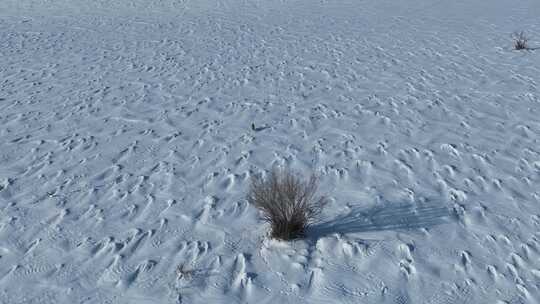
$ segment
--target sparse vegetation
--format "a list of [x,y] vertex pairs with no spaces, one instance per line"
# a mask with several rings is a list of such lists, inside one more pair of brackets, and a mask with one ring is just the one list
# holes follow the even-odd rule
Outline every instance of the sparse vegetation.
[[514,40],[514,49],[517,50],[525,50],[529,49],[528,42],[529,39],[523,31],[519,32],[515,32],[512,36]]
[[249,192],[247,196],[248,202],[260,210],[263,219],[271,225],[271,237],[283,240],[288,240],[303,237],[308,226],[316,220],[329,200],[324,196],[317,196],[318,183],[318,179],[313,175],[306,181],[289,170],[279,170],[275,169],[270,172],[269,176],[265,179],[258,177],[252,177]]
[[177,279],[183,279],[190,280],[192,277],[194,272],[192,269],[188,269],[186,265],[184,264],[180,264],[179,266],[178,264],[176,271]]

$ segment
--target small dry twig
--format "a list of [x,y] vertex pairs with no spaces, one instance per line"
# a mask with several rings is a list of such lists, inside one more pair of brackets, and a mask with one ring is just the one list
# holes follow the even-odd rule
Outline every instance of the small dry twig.
[[179,266],[178,264],[176,271],[178,281],[179,280],[184,278],[188,280],[190,280],[193,276],[195,271],[192,269],[190,269],[186,268],[185,264],[180,264]]

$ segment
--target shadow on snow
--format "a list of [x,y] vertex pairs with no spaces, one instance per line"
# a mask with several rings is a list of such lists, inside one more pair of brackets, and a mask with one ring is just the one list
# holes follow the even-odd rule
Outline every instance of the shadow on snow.
[[348,214],[339,216],[331,221],[315,224],[309,228],[308,236],[318,238],[337,233],[342,234],[380,231],[428,228],[434,226],[451,222],[451,212],[446,206],[412,204],[396,205],[388,205],[369,208],[356,208],[351,210]]

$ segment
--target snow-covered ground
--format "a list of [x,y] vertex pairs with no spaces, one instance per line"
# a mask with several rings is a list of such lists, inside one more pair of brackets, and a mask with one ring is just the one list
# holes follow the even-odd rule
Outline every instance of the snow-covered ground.
[[[540,50],[513,51],[510,34],[518,29],[529,33],[532,47],[540,46],[539,0],[342,0],[0,0],[0,303],[390,303],[394,304],[505,303],[540,303]],[[321,191],[332,199],[320,223],[312,227],[307,239],[286,243],[267,239],[268,230],[245,200],[249,177],[276,166],[287,166],[306,174],[314,172],[321,176]]]

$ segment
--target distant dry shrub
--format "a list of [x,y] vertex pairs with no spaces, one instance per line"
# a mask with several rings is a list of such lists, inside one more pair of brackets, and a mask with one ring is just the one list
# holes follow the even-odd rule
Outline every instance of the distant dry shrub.
[[325,206],[329,202],[326,196],[317,196],[318,180],[313,174],[306,182],[301,178],[287,169],[279,170],[274,168],[266,179],[259,177],[252,177],[249,191],[247,197],[248,202],[261,211],[262,219],[271,225],[271,237],[283,240],[288,240],[303,237],[308,226],[316,220]]
[[528,42],[529,39],[528,38],[523,31],[519,32],[515,32],[512,36],[514,40],[514,49],[517,50],[525,50],[529,49]]
[[190,280],[192,277],[194,273],[194,270],[190,269],[187,268],[185,264],[181,264],[177,266],[176,271],[177,279],[185,279]]

